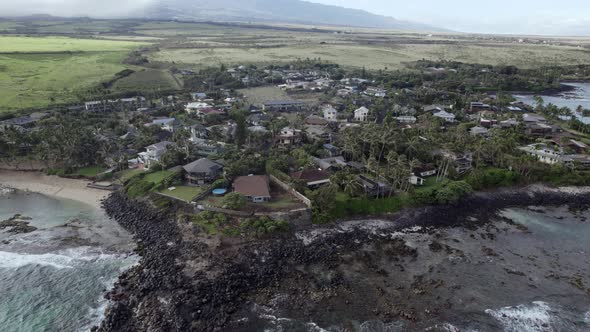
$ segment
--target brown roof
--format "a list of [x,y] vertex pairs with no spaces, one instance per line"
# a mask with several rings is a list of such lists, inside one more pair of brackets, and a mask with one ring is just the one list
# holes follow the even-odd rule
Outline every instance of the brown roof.
[[291,176],[292,178],[302,180],[309,182],[313,182],[318,181],[325,180],[330,178],[330,173],[321,170],[315,169],[308,169],[301,171],[292,173]]
[[268,176],[243,176],[235,179],[233,185],[234,191],[239,193],[245,196],[252,197],[271,197],[270,192],[269,184],[269,180]]

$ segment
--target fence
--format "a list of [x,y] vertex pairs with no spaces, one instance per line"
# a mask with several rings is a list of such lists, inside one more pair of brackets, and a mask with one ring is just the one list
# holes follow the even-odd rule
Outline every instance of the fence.
[[273,175],[269,175],[271,181],[286,191],[294,196],[305,204],[308,208],[312,208],[312,203],[310,199],[305,196],[297,191],[288,184],[287,184],[283,182]]

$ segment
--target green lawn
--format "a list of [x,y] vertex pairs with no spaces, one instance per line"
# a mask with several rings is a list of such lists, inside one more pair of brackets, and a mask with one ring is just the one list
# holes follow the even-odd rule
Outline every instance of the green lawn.
[[127,181],[133,177],[144,172],[143,170],[139,169],[128,169],[117,173],[116,176],[121,184],[125,183]]
[[157,185],[158,184],[168,177],[174,174],[174,172],[163,170],[165,171],[160,171],[149,174],[145,176],[144,180],[148,182],[150,182]]
[[165,189],[161,190],[160,193],[169,196],[177,198],[186,202],[191,202],[194,198],[202,193],[203,189],[199,187],[185,186],[177,186],[175,190],[169,191],[171,190]]
[[113,78],[115,74],[131,66],[123,65],[122,60],[126,57],[128,52],[145,44],[136,42],[68,38],[62,37],[8,37],[0,36],[0,112],[26,108],[40,108],[57,103],[79,102],[77,95],[99,83]]
[[98,166],[93,166],[91,167],[87,167],[81,168],[75,171],[74,174],[90,178],[94,177],[103,172],[106,171],[106,168]]

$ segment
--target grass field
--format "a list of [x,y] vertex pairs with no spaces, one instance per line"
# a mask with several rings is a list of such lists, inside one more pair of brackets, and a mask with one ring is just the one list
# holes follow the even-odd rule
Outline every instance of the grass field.
[[[11,36],[0,36],[0,112],[28,108],[43,108],[52,104],[80,102],[80,98],[95,99],[84,92],[100,83],[111,80],[122,69],[133,69],[135,73],[115,82],[111,88],[112,92],[171,90],[182,88],[183,80],[170,74],[170,68],[196,69],[224,64],[279,64],[307,58],[318,58],[347,67],[364,67],[375,70],[404,68],[407,63],[422,59],[447,60],[497,65],[513,65],[523,68],[539,67],[546,65],[590,64],[590,37],[543,37],[548,44],[518,43],[515,36],[468,35],[455,33],[428,35],[424,33],[330,27],[274,26],[170,22],[149,22],[138,20],[55,19],[39,20],[0,19],[0,32]],[[130,51],[148,45],[155,47],[141,51],[152,63],[146,66],[134,66],[121,64]],[[253,100],[268,99],[265,92],[281,98],[278,92],[259,90],[247,96]]]
[[41,108],[54,103],[64,103],[77,101],[76,92],[112,78],[114,74],[128,67],[121,63],[129,51],[145,44],[125,41],[93,40],[56,37],[39,38],[25,37],[0,37],[0,94],[0,112],[26,108]]
[[182,64],[196,68],[204,66],[217,65],[222,63],[231,65],[253,63],[259,64],[284,63],[299,59],[312,58],[318,58],[339,64],[346,67],[364,67],[375,70],[384,68],[393,69],[401,68],[406,63],[423,59],[442,59],[495,65],[502,64],[509,64],[524,68],[538,67],[544,65],[590,63],[590,51],[573,47],[536,45],[515,45],[508,47],[494,44],[486,45],[407,44],[387,46],[379,45],[302,44],[267,48],[227,47],[164,49],[149,56],[152,61]]

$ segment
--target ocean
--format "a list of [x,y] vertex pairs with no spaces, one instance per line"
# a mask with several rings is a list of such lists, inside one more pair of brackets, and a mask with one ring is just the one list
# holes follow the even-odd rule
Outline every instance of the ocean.
[[[574,90],[554,95],[541,95],[545,105],[552,104],[558,107],[566,107],[575,112],[579,105],[586,109],[590,109],[590,83],[566,83],[565,85],[574,87]],[[533,106],[535,105],[534,99],[534,95],[514,95],[513,97],[518,101]],[[590,117],[585,117],[581,114],[574,114],[582,123],[590,124]]]
[[74,201],[54,198],[32,193],[0,189],[0,220],[6,220],[17,214],[24,216],[38,230],[25,234],[14,234],[9,232],[10,228],[0,231],[0,330],[4,332],[50,332],[87,331],[102,319],[107,303],[103,296],[113,285],[119,275],[138,261],[138,257],[132,254],[134,245],[129,235],[100,211],[90,206]]
[[[400,232],[379,234],[381,237],[399,239],[409,249],[405,255],[378,241],[365,245],[360,251],[340,253],[342,258],[328,270],[312,266],[299,268],[304,277],[298,276],[283,282],[288,286],[263,303],[253,303],[240,322],[236,322],[239,331],[264,331],[337,332],[350,331],[373,332],[415,331],[480,332],[590,332],[590,211],[575,211],[564,207],[533,207],[504,209],[485,221],[473,216],[473,225],[435,229],[411,229]],[[291,292],[293,288],[301,288],[314,295],[301,302],[297,292]],[[375,313],[383,313],[383,319],[374,319]],[[327,289],[325,284],[330,278],[335,281]]]

